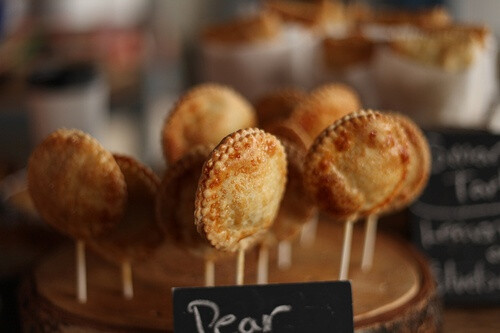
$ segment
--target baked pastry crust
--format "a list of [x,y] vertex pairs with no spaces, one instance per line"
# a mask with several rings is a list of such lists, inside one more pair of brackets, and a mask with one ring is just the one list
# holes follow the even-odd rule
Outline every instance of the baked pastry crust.
[[269,11],[277,14],[286,22],[297,23],[314,30],[318,30],[321,31],[327,29],[329,25],[337,23],[345,23],[346,19],[346,10],[343,4],[339,2],[335,2],[324,0],[313,2],[282,0],[269,0],[265,2],[265,9]]
[[345,116],[323,131],[310,148],[305,161],[304,185],[310,195],[320,207],[341,221],[354,216],[365,216],[377,213],[392,201],[404,184],[409,160],[408,146],[404,132],[398,123],[393,119],[378,112],[362,110]]
[[367,64],[371,61],[375,48],[375,42],[367,38],[360,34],[355,34],[342,38],[336,38],[328,37],[323,40],[322,45],[322,49],[324,62],[327,68],[334,70],[340,70],[354,65]]
[[123,214],[126,200],[126,186],[122,172],[111,154],[106,150],[93,138],[80,130],[72,129],[61,129],[52,133],[40,144],[34,150],[29,160],[28,167],[28,188],[36,208],[45,221],[63,233],[78,239],[85,239],[105,233],[112,229],[119,221]]
[[195,145],[210,145],[214,147],[227,135],[239,129],[256,126],[256,116],[252,105],[246,99],[229,87],[216,84],[204,84],[195,87],[182,96],[176,104],[165,122],[162,132],[162,143],[164,156],[170,164],[180,158]]
[[484,48],[489,31],[484,27],[462,26],[452,26],[440,29],[428,29],[418,36],[394,41],[390,45],[391,49],[401,55],[420,63],[440,68],[450,72],[458,72],[467,69],[475,60],[479,52]]
[[357,111],[361,108],[361,103],[358,95],[353,89],[346,85],[342,84],[327,84],[316,89],[301,103],[294,110],[289,120],[302,128],[311,138],[315,138],[327,127],[337,120],[350,113]]
[[124,214],[119,223],[107,233],[101,236],[89,239],[88,244],[90,248],[101,255],[108,260],[117,262],[130,261],[140,262],[146,260],[163,242],[164,238],[163,233],[156,221],[154,215],[155,198],[160,182],[159,178],[152,170],[135,159],[128,156],[115,154],[113,156],[124,176],[127,187],[127,200]]
[[227,136],[212,152],[204,165],[196,194],[195,209],[195,222],[200,233],[214,246],[218,249],[232,252],[249,247],[264,235],[275,219],[285,188],[287,173],[287,165],[285,151],[279,140],[274,136],[259,129],[244,129]]

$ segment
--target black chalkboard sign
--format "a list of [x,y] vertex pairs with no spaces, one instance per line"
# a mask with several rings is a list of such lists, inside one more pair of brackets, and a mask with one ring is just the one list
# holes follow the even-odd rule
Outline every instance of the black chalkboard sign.
[[351,286],[346,280],[337,282],[320,282],[288,284],[253,285],[204,288],[173,288],[174,317],[174,332],[218,332],[222,333],[245,332],[314,332],[318,333],[353,332],[353,320]]
[[433,162],[432,172],[428,185],[422,195],[410,208],[412,220],[412,233],[415,243],[431,258],[431,266],[438,281],[438,290],[449,304],[476,304],[481,303],[500,304],[500,136],[480,131],[426,131],[432,151]]

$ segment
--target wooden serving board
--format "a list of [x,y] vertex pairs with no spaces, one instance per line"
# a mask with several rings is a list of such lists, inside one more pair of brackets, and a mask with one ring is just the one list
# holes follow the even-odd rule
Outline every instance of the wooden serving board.
[[[79,304],[75,297],[74,250],[73,246],[66,246],[44,260],[35,270],[31,279],[24,284],[20,297],[25,331],[50,332],[56,331],[127,332],[163,332],[173,330],[171,288],[183,286],[202,286],[204,277],[202,261],[171,245],[165,244],[151,261],[133,267],[135,296],[133,300],[124,300],[121,294],[120,272],[118,267],[103,260],[88,251],[87,258],[88,288],[88,303]],[[363,233],[361,225],[354,230],[353,245],[349,278],[352,283],[355,332],[384,332],[388,331],[407,332],[436,332],[441,324],[441,311],[434,283],[427,265],[420,255],[408,245],[387,235],[379,234],[377,238],[374,266],[369,273],[363,273],[360,268]],[[303,247],[294,243],[293,264],[289,270],[281,271],[276,268],[276,257],[272,253],[269,277],[271,283],[337,280],[340,262],[342,227],[323,219],[319,224],[316,242],[310,247]],[[216,263],[216,285],[235,284],[235,259],[230,257]],[[245,283],[256,283],[256,251],[247,253]]]

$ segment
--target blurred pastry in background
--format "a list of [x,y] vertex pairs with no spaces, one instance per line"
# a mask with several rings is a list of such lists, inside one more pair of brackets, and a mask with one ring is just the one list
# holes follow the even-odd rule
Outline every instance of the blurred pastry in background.
[[378,49],[374,61],[374,76],[380,99],[381,107],[402,112],[408,115],[422,126],[479,127],[485,126],[489,109],[495,97],[498,84],[496,75],[497,71],[497,46],[495,38],[486,27],[454,25],[439,29],[422,30],[419,35],[391,42],[388,47]]
[[173,163],[179,159],[192,148],[197,145],[209,145],[214,147],[227,135],[239,129],[255,126],[257,121],[253,106],[241,95],[228,87],[216,84],[202,84],[194,87],[179,98],[172,111],[166,119],[162,132],[162,143],[164,155],[168,163]]
[[305,91],[297,88],[283,88],[270,92],[259,99],[255,105],[255,109],[257,113],[259,127],[265,129],[274,123],[282,121],[288,118],[296,106],[306,98],[307,94]]
[[289,120],[299,126],[313,139],[326,128],[337,120],[350,113],[357,111],[361,108],[361,102],[355,90],[348,86],[343,84],[329,84],[319,87],[310,93],[306,99],[295,108]]

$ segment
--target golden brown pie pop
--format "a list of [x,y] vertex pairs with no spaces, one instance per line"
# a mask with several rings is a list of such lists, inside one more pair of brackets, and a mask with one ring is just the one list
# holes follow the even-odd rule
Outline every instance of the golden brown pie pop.
[[294,122],[305,130],[311,138],[315,138],[327,127],[337,120],[350,113],[358,111],[361,107],[361,103],[357,94],[353,89],[346,85],[340,84],[329,84],[320,87],[311,92],[294,110],[290,117],[290,121]]
[[223,255],[221,251],[217,251],[207,240],[198,233],[194,222],[195,200],[196,192],[203,165],[212,150],[209,146],[197,146],[191,150],[179,160],[169,167],[161,183],[156,202],[156,213],[157,219],[169,238],[181,247],[196,256],[202,257],[205,261],[205,283],[208,287],[214,284],[214,261]]
[[392,118],[373,111],[360,111],[344,117],[323,131],[310,148],[305,161],[305,186],[311,197],[315,199],[319,206],[333,216],[341,220],[354,215],[365,216],[376,213],[386,206],[397,195],[405,180],[409,158],[405,134],[398,123]]
[[173,163],[185,154],[188,150],[197,145],[210,145],[214,147],[227,135],[239,129],[254,126],[256,122],[256,117],[253,107],[238,93],[228,87],[215,84],[203,84],[192,89],[182,96],[166,120],[162,133],[162,142],[164,155],[169,163]]
[[77,239],[84,239],[104,233],[113,228],[122,216],[126,197],[126,187],[123,176],[111,153],[107,151],[93,138],[78,130],[61,129],[51,134],[33,151],[28,164],[28,185],[30,194],[39,213],[45,221],[63,233]]
[[145,261],[163,242],[163,233],[156,221],[154,214],[155,200],[159,185],[159,179],[151,169],[131,157],[120,155],[113,155],[124,176],[127,187],[127,199],[124,216],[114,228],[104,235],[88,239],[89,246],[95,251],[111,261],[118,262],[122,266],[123,290],[125,298],[133,298],[132,276],[131,263]]
[[287,168],[286,155],[283,147],[277,138],[259,129],[244,129],[236,132],[223,139],[210,155],[204,165],[196,194],[195,209],[195,221],[199,232],[207,238],[210,243],[218,249],[232,252],[239,251],[237,281],[242,284],[242,266],[245,250],[263,236],[272,223],[278,211],[279,206],[285,188]]
[[272,92],[262,97],[255,105],[255,109],[257,113],[259,123],[259,127],[263,128],[267,130],[269,125],[273,123],[285,120],[289,117],[296,106],[306,98],[307,93],[301,90],[292,88],[284,88]]
[[372,111],[360,111],[344,117],[323,131],[313,144],[308,153],[305,164],[305,186],[310,195],[315,199],[319,206],[341,221],[346,221],[340,279],[346,279],[350,252],[350,244],[352,232],[352,225],[358,217],[376,214],[390,203],[399,191],[405,180],[409,160],[408,149],[404,132],[398,123],[391,117]]
[[52,133],[36,147],[30,158],[28,165],[28,188],[36,208],[45,221],[60,231],[76,239],[76,245],[77,297],[80,302],[86,302],[85,240],[105,233],[112,229],[119,221],[123,213],[126,199],[126,187],[123,174],[111,154],[107,151],[94,139],[88,135],[78,130],[61,129]]

